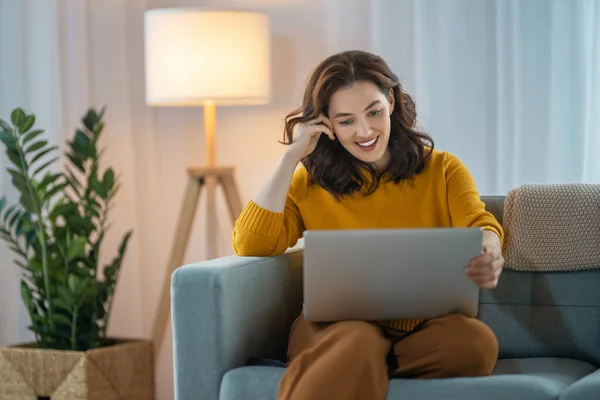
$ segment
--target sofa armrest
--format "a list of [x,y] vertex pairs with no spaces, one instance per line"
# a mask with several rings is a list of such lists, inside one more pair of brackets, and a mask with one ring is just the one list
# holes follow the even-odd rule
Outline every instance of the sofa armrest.
[[222,377],[228,370],[245,365],[249,357],[262,357],[285,360],[289,330],[294,319],[300,314],[302,306],[302,249],[290,251],[278,257],[246,257],[230,256],[181,267],[174,272],[171,279],[172,304],[175,400],[218,399]]

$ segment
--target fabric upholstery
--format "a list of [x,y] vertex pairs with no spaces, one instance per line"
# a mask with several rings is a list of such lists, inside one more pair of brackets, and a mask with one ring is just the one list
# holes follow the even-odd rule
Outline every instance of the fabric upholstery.
[[302,302],[302,272],[301,267],[302,255],[301,251],[293,251],[278,257],[257,258],[227,257],[181,267],[175,271],[171,279],[175,400],[216,400],[219,396],[219,388],[223,374],[230,369],[242,366],[252,357],[284,358],[286,352],[288,332],[295,317],[300,313]]
[[[418,399],[422,400],[435,399],[453,400],[474,399],[498,400],[513,399],[541,400],[558,399],[560,394],[570,385],[594,371],[596,367],[588,363],[567,359],[529,358],[531,359],[514,359],[500,360],[492,376],[479,378],[465,378],[422,380],[391,379],[387,400]],[[220,400],[254,399],[259,400],[276,399],[278,383],[284,372],[284,368],[268,367],[244,367],[229,371],[223,378]]]
[[523,185],[510,191],[506,197],[504,215],[504,229],[506,234],[504,250],[504,256],[506,260],[506,268],[525,271],[573,271],[600,267],[600,185],[572,183],[573,184],[533,184]]
[[513,357],[570,357],[600,365],[600,270],[554,273],[539,273],[504,270],[497,288],[492,291],[480,291],[479,318],[488,324],[498,337],[500,348],[500,358]]
[[[274,398],[284,367],[244,366],[251,356],[284,360],[290,326],[302,309],[302,251],[298,249],[278,257],[228,257],[180,267],[172,276],[172,293],[175,394],[175,400],[260,399]],[[431,380],[395,380],[391,382],[388,399],[418,398],[423,399],[542,399],[583,400],[598,398],[600,391],[600,301],[600,269],[568,272],[528,272],[505,269],[498,286],[494,291],[481,291],[479,315],[496,333],[500,346],[500,358],[493,377],[470,379]],[[503,223],[504,201],[503,196],[483,197],[487,210]]]
[[584,377],[567,388],[560,396],[560,400],[590,400],[600,398],[600,370],[596,370],[596,371]]

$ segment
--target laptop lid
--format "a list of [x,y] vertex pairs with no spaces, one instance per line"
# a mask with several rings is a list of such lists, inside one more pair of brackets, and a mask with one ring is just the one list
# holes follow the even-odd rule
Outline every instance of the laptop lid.
[[317,322],[348,320],[425,319],[456,312],[474,318],[478,313],[479,287],[465,275],[464,269],[470,260],[482,252],[482,230],[478,228],[423,228],[416,229],[326,230],[306,231],[304,237],[304,315],[307,320]]

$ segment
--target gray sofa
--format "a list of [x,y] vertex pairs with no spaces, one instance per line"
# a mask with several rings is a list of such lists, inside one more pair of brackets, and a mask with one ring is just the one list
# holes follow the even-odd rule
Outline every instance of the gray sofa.
[[[181,267],[172,275],[172,309],[173,317],[175,400],[194,400],[275,399],[279,381],[284,371],[283,367],[247,365],[249,358],[254,357],[284,360],[289,328],[302,307],[302,249],[290,251],[282,256],[266,258],[231,256]],[[500,346],[500,355],[494,374],[488,377],[429,380],[392,379],[387,399],[468,399],[585,400],[600,399],[600,268],[571,272],[527,272],[505,269],[496,290],[481,292],[479,318],[488,324],[497,335]],[[486,207],[502,222],[504,197],[483,197]]]

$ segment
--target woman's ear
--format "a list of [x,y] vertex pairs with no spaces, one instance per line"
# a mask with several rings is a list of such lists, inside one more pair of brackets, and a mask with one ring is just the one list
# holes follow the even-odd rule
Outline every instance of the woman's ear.
[[394,109],[395,101],[394,93],[392,88],[389,88],[388,93],[388,101],[390,105],[390,115],[392,114]]

